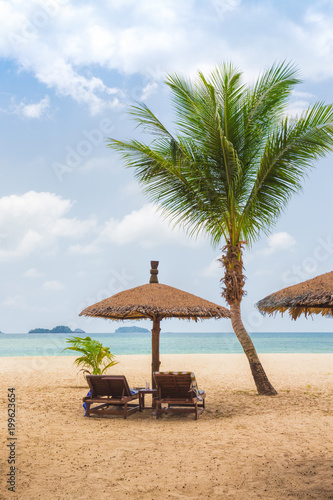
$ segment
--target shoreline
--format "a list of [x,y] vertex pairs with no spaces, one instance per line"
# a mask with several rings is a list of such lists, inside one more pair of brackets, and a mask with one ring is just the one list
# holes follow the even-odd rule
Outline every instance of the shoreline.
[[[271,500],[308,498],[333,499],[332,471],[333,437],[330,431],[333,424],[333,353],[307,354],[259,354],[268,377],[279,393],[273,397],[258,396],[245,354],[215,354],[161,355],[161,370],[194,371],[199,387],[207,391],[206,411],[195,421],[192,415],[166,415],[157,421],[149,410],[134,413],[126,420],[119,417],[84,418],[82,398],[87,393],[87,384],[73,362],[76,356],[22,357],[1,357],[0,371],[3,388],[15,387],[17,402],[17,497],[32,500],[47,498],[84,500],[93,480],[94,496],[106,499],[110,494],[117,499],[150,500],[186,498],[196,500],[200,498],[221,499],[266,498]],[[119,364],[107,371],[111,374],[125,374],[130,386],[140,386],[150,379],[151,355],[118,355]],[[3,446],[0,451],[0,468],[8,473],[7,452]],[[9,498],[4,479],[0,477],[0,498]],[[0,401],[6,404],[6,395],[3,389]],[[1,422],[5,437],[6,421]]]
[[[247,358],[244,353],[223,353],[219,354],[213,353],[195,354],[160,354],[161,366],[161,371],[195,371],[197,378],[201,377],[205,380],[215,376],[215,372],[228,377],[233,373],[242,384],[255,389]],[[333,353],[259,353],[259,357],[266,372],[273,382],[281,384],[285,378],[289,379],[293,376],[293,383],[297,386],[311,375],[316,379],[325,379],[324,374],[332,374],[332,388],[333,386]],[[20,383],[22,373],[30,373],[38,377],[38,373],[58,373],[60,368],[71,375],[74,379],[83,378],[74,362],[77,356],[34,356],[0,357],[0,374],[4,376],[9,374]],[[151,376],[151,354],[140,354],[132,355],[116,355],[117,366],[109,368],[108,373],[122,373],[126,375],[131,383],[131,374],[137,379],[140,373],[144,375],[145,380]],[[131,385],[139,385],[138,381]]]
[[[166,353],[160,352],[160,356],[227,356],[242,356],[246,354],[243,352],[213,352],[198,352],[176,353]],[[304,355],[333,355],[333,351],[303,352],[257,352],[258,356],[268,356],[275,355],[273,356]],[[0,360],[3,360],[11,358],[16,359],[29,358],[27,359],[40,358],[76,358],[71,354],[50,354],[46,355],[40,354],[42,355],[28,355],[0,356]],[[115,357],[124,357],[147,356],[151,356],[151,351],[146,353],[134,354],[114,354]]]

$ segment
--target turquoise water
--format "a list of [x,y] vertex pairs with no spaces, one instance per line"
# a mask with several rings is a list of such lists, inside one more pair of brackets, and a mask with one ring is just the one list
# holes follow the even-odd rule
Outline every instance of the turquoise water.
[[[165,354],[208,353],[242,353],[242,349],[234,333],[189,333],[161,332],[160,339],[160,353]],[[322,333],[318,332],[298,333],[252,333],[251,337],[259,353],[333,353],[333,333]],[[66,346],[66,339],[71,335],[65,334],[9,334],[0,336],[0,357],[21,356],[53,356],[76,355],[73,351],[61,352]],[[112,353],[116,355],[127,354],[151,354],[151,333],[130,333],[120,334],[113,333],[105,334],[100,334],[90,334],[91,338],[97,339],[110,348]]]

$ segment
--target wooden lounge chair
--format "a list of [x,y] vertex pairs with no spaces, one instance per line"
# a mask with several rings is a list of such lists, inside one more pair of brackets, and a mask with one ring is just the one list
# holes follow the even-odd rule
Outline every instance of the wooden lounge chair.
[[[168,412],[195,412],[195,420],[197,420],[199,415],[205,410],[205,399],[206,395],[204,391],[198,391],[194,374],[190,372],[154,372],[154,376],[156,384],[157,394],[155,401],[155,414],[157,419],[162,414]],[[167,408],[162,408],[162,404],[167,404]]]
[[[106,415],[122,415],[125,419],[130,415],[139,409],[139,403],[129,403],[132,401],[138,399],[138,392],[131,391],[128,384],[125,376],[95,375],[87,375],[86,378],[92,394],[83,398],[83,402],[86,402],[86,415],[88,418],[91,414]],[[97,404],[97,406],[91,407],[93,404]]]

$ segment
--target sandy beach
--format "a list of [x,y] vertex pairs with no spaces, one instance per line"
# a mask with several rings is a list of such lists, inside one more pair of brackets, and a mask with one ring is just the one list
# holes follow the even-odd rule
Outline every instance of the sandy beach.
[[[166,415],[156,421],[149,410],[131,415],[127,421],[118,417],[98,418],[83,418],[82,398],[87,392],[84,379],[73,364],[73,357],[1,358],[1,433],[2,437],[0,498],[25,500],[106,498],[125,499],[267,499],[333,499],[333,354],[264,354],[260,356],[271,381],[279,393],[276,397],[257,397],[245,355],[236,354],[161,355],[162,370],[194,370],[200,388],[207,392],[207,410],[196,422],[192,415]],[[7,387],[15,387],[17,408],[16,429],[16,495],[7,490],[6,476],[8,472],[7,423]],[[150,374],[150,356],[118,356],[119,365],[110,369],[111,374],[125,374],[131,386],[144,385]]]

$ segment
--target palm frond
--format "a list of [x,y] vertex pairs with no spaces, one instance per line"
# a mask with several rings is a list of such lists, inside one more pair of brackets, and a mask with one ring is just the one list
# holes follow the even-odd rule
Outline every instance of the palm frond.
[[[66,339],[66,343],[73,344],[63,350],[71,350],[82,353],[83,355],[75,359],[74,363],[78,366],[82,366],[84,367],[81,371],[87,372],[96,375],[104,373],[106,369],[116,364],[115,357],[110,351],[110,347],[104,347],[98,340],[94,340],[87,336],[86,338],[75,337]],[[88,368],[92,370],[87,370]]]
[[333,107],[317,103],[296,120],[285,118],[272,135],[266,145],[252,190],[242,215],[241,224],[245,228],[252,228],[252,232],[245,235],[252,240],[258,237],[260,230],[267,230],[277,219],[286,206],[291,196],[302,190],[302,181],[317,159],[324,156],[333,150]]
[[142,103],[137,103],[136,107],[134,105],[130,107],[129,114],[135,119],[138,128],[139,126],[143,131],[151,134],[154,136],[166,136],[170,141],[173,137],[170,133],[164,126],[147,106],[146,104]]
[[254,241],[261,231],[267,231],[280,215],[292,194],[300,190],[303,178],[317,159],[331,151],[333,143],[332,124],[333,115],[331,107],[318,102],[300,117],[291,119],[284,117],[289,97],[294,87],[300,82],[295,66],[284,61],[275,64],[261,75],[253,85],[242,83],[242,74],[230,64],[225,64],[217,68],[207,76],[199,72],[197,80],[193,82],[178,75],[168,76],[166,83],[169,88],[176,115],[175,133],[170,132],[145,104],[139,104],[131,108],[131,113],[140,129],[152,134],[153,140],[149,145],[136,140],[126,142],[110,139],[109,146],[120,153],[127,167],[134,169],[135,177],[143,187],[146,194],[174,224],[181,224],[192,237],[204,232],[209,235],[214,244],[220,244],[222,238],[234,244],[242,240]]

